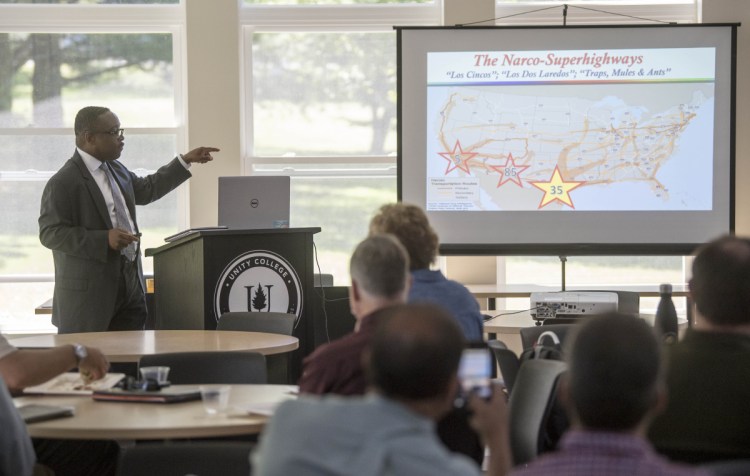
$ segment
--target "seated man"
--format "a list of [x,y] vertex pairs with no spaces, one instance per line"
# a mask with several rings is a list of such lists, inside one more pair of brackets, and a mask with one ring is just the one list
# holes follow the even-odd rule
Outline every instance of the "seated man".
[[750,348],[750,240],[727,236],[706,244],[698,249],[692,267],[692,277],[689,283],[692,299],[695,304],[695,323],[686,331],[682,340],[668,348],[668,370],[667,385],[670,397],[666,410],[654,422],[648,436],[658,450],[673,459],[692,462],[737,458],[750,458]]
[[[400,241],[390,234],[372,234],[357,246],[350,260],[350,272],[352,283],[350,290],[350,308],[357,321],[355,331],[333,342],[321,346],[304,360],[302,376],[298,382],[301,393],[321,394],[332,393],[343,395],[360,395],[366,392],[366,381],[361,362],[361,354],[370,341],[382,310],[396,304],[405,303],[410,287],[409,261],[408,253]],[[450,411],[438,424],[438,435],[449,449],[469,455],[480,464],[484,460],[484,450],[478,436],[468,425],[465,408]]]
[[645,438],[647,428],[654,415],[663,407],[666,397],[660,358],[660,348],[651,327],[639,318],[620,314],[596,316],[580,326],[566,350],[569,368],[561,383],[561,398],[568,411],[573,426],[563,437],[556,452],[544,454],[524,468],[519,468],[510,474],[518,476],[610,476],[659,475],[668,476],[707,475],[703,470],[669,463],[655,452]]
[[402,245],[391,235],[373,235],[360,243],[356,248],[350,260],[350,272],[352,283],[349,291],[351,311],[357,321],[354,332],[318,348],[304,360],[302,376],[298,382],[300,393],[355,395],[363,394],[366,389],[366,381],[361,362],[361,353],[372,337],[379,318],[378,311],[396,304],[405,302],[409,284],[407,255]]
[[[107,360],[99,349],[77,345],[63,345],[49,349],[16,349],[0,333],[0,376],[5,382],[11,393],[21,392],[24,388],[40,384],[62,373],[77,367],[86,380],[97,380],[104,376],[109,368]],[[57,476],[74,475],[101,475],[114,474],[118,449],[114,442],[35,439],[33,442],[38,462],[51,468]]]
[[[322,399],[303,396],[298,400],[282,403],[270,421],[253,456],[253,474],[263,476],[358,475],[480,475],[481,471],[469,458],[448,452],[435,436],[434,423],[451,408],[458,388],[457,370],[464,343],[460,328],[447,312],[435,305],[398,305],[382,311],[378,327],[363,360],[373,392],[365,397],[352,397],[348,399],[332,396]],[[491,449],[487,475],[503,475],[510,465],[505,397],[501,390],[496,390],[487,402],[473,394],[469,400],[474,416],[472,423]]]

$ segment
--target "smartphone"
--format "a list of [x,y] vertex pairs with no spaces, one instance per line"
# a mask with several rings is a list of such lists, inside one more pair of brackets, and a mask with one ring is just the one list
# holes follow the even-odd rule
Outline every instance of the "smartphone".
[[458,375],[461,386],[462,392],[466,397],[472,393],[476,394],[482,398],[489,399],[492,394],[491,376],[492,376],[492,357],[489,351],[486,347],[480,347],[476,348],[468,348],[463,351],[460,362]]

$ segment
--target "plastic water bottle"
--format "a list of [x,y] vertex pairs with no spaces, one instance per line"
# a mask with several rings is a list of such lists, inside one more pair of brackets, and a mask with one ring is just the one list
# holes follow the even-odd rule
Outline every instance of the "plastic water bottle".
[[660,335],[665,343],[671,343],[677,341],[678,331],[678,322],[676,310],[672,298],[672,288],[671,284],[661,284],[659,290],[661,297],[657,309],[654,322],[658,335]]

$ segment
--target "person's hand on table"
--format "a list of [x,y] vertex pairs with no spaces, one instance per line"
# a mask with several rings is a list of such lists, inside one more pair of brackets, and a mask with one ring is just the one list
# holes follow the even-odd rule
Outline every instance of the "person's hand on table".
[[105,376],[109,368],[109,363],[103,353],[98,348],[92,347],[87,347],[87,356],[80,360],[78,367],[80,373],[86,383],[100,379]]

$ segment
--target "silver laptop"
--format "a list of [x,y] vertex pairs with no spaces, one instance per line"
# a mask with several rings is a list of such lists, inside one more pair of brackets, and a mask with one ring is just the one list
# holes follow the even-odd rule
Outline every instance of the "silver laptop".
[[233,177],[219,177],[218,224],[231,229],[255,229],[288,228],[290,211],[290,176],[235,176]]

